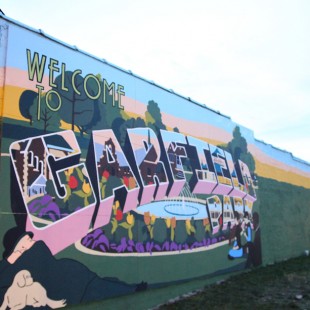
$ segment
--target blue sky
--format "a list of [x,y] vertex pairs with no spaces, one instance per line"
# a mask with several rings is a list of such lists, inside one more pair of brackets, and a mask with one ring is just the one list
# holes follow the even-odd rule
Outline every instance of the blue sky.
[[233,121],[254,131],[255,138],[292,153],[296,157],[310,162],[310,43],[309,37],[310,21],[310,0],[219,0],[159,0],[155,1],[143,0],[103,0],[75,1],[1,0],[1,9],[8,16],[36,29],[42,29],[46,33],[121,67],[187,97],[231,117]]

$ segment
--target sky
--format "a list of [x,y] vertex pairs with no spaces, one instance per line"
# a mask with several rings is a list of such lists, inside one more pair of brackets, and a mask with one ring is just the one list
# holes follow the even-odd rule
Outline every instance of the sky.
[[310,163],[310,42],[309,38],[310,22],[310,0],[175,0],[56,0],[50,1],[28,0],[1,0],[0,7],[5,15],[36,29],[42,29],[45,33],[118,66],[186,97],[190,97],[197,102],[230,117],[235,122],[252,130],[255,138],[282,150],[288,151],[298,158]]

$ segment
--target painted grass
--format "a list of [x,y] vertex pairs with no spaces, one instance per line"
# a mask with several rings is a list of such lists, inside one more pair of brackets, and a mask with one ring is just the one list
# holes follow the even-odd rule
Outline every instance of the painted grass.
[[[142,310],[146,309],[155,310],[169,310],[216,309],[227,310],[236,309],[240,310],[271,309],[310,309],[310,257],[303,256],[286,261],[236,274],[229,276],[221,276],[210,279],[202,279],[168,287],[146,291],[144,292],[98,302],[67,307],[71,309],[95,310],[104,309],[106,310],[111,309]],[[192,292],[196,294],[188,297]]]

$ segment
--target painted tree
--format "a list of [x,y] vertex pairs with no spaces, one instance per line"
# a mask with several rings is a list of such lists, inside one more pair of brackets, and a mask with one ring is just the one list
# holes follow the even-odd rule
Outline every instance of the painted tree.
[[231,153],[234,160],[236,161],[240,159],[242,161],[248,165],[250,171],[253,172],[255,171],[255,163],[254,159],[252,155],[248,150],[247,146],[247,142],[245,138],[241,135],[240,128],[239,126],[236,126],[233,132],[233,139],[229,142],[227,146],[227,150]]
[[58,129],[60,125],[60,119],[57,113],[52,110],[55,104],[51,95],[50,98],[46,98],[46,94],[42,94],[40,98],[36,92],[29,90],[25,90],[22,94],[19,101],[19,109],[21,114],[24,118],[29,119],[29,123],[31,126],[34,125],[38,128],[43,130],[44,134],[45,133],[50,130],[54,129]]
[[55,103],[55,99],[52,95],[46,98],[46,94],[42,94],[40,100],[40,105],[39,102],[39,98],[37,95],[29,109],[29,113],[31,116],[32,122],[37,128],[42,129],[44,133],[51,131],[54,129],[59,129],[60,125],[60,117],[57,111],[53,111],[54,107],[57,107],[58,103]]
[[33,116],[30,112],[30,109],[34,102],[34,101],[37,97],[38,96],[36,92],[29,90],[25,90],[21,95],[19,101],[19,109],[21,114],[24,118],[29,119],[29,122],[31,126],[33,121]]
[[151,128],[155,131],[155,133],[159,134],[161,128],[162,129],[166,130],[166,126],[163,124],[162,120],[162,117],[160,109],[158,105],[155,101],[151,100],[148,103],[147,107],[147,111],[145,113],[145,117],[147,126]]
[[[67,123],[71,124],[71,128],[73,131],[76,127],[80,131],[81,137],[85,133],[89,133],[92,128],[97,124],[100,119],[99,103],[98,99],[89,98],[86,93],[84,87],[84,78],[80,74],[74,75],[74,88],[72,85],[73,72],[69,71],[64,72],[64,77],[60,76],[56,77],[54,84],[57,86],[52,88],[58,93],[61,98],[61,105],[58,112],[61,117],[61,119]],[[89,78],[87,85],[88,92],[93,98],[98,92],[98,84]]]
[[144,120],[142,118],[138,117],[139,118],[131,118],[127,120],[125,120],[122,118],[116,118],[113,123],[112,126],[113,131],[118,139],[118,140],[123,147],[125,145],[125,141],[127,134],[127,129],[131,128],[146,127]]
[[[119,106],[119,99],[116,93],[115,85],[112,82],[111,88],[105,87],[105,83],[101,82],[103,86],[102,89],[102,93],[100,101],[98,106],[100,118],[99,119],[95,126],[95,129],[107,129],[111,128],[115,129],[113,124],[120,122],[125,119],[122,114],[122,110]],[[103,81],[103,80],[100,74],[96,74],[99,81]]]

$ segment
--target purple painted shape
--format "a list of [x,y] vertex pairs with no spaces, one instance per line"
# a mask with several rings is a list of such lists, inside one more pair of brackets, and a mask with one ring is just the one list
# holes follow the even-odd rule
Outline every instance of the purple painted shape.
[[51,196],[47,195],[44,196],[38,199],[36,199],[30,202],[27,207],[30,213],[34,213],[38,211],[40,207],[45,205],[51,201],[52,201],[53,198]]
[[[58,205],[54,202],[51,203],[47,205],[48,206],[42,208],[39,213],[38,215],[41,219],[44,215],[49,215],[52,220],[55,221],[61,217],[60,211]],[[57,215],[57,219],[56,217]]]
[[137,242],[135,246],[136,252],[140,253],[144,253],[145,251],[143,244],[141,242]]

